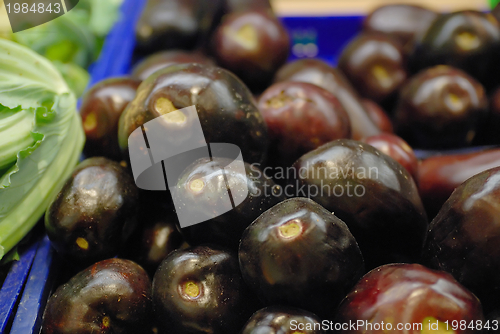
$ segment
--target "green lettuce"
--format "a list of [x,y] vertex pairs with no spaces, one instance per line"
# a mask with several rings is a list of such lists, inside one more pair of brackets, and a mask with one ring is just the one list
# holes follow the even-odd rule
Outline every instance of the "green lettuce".
[[[3,36],[28,47],[52,61],[59,70],[69,86],[77,96],[81,96],[89,81],[89,76],[86,70],[98,57],[101,51],[105,38],[119,17],[119,10],[123,0],[80,0],[76,6],[66,14],[44,24],[13,34],[8,23],[7,13],[0,10],[0,39]],[[7,24],[8,29],[1,26]],[[0,0],[0,9],[2,5]]]
[[76,111],[76,99],[74,94],[68,87],[61,75],[51,62],[28,48],[7,40],[0,39],[0,259],[20,241],[32,228],[41,217],[52,199],[60,189],[78,162],[84,143],[84,134],[80,118]]

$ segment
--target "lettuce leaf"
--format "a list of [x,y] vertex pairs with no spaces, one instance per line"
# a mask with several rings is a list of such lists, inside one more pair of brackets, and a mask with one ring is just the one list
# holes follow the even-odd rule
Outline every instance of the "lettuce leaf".
[[[13,148],[17,151],[10,167],[0,173],[0,259],[25,236],[42,216],[51,200],[60,189],[78,161],[83,147],[84,135],[80,118],[76,111],[76,98],[51,62],[29,49],[14,42],[0,39],[0,161],[3,154],[12,160]],[[14,134],[18,135],[19,140],[14,140]],[[10,125],[2,127],[1,123]]]

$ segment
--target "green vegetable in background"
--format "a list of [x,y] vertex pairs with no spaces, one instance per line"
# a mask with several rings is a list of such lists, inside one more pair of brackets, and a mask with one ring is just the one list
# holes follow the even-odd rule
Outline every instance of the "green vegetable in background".
[[89,76],[86,70],[92,62],[96,61],[99,55],[106,36],[118,19],[120,6],[123,0],[80,0],[76,6],[66,14],[39,26],[10,35],[10,39],[27,46],[36,52],[54,62],[72,90],[79,96],[83,93],[89,80]]
[[76,98],[52,63],[29,49],[11,41],[0,39],[0,259],[20,241],[31,229],[41,217],[53,196],[58,192],[78,161],[83,147],[84,135],[80,118],[76,111]]

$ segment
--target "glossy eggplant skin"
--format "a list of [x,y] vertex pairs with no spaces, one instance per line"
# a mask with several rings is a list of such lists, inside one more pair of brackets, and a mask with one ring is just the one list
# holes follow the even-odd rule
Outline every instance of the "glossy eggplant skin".
[[[221,215],[198,224],[181,229],[192,246],[207,243],[221,245],[237,251],[240,239],[243,232],[260,214],[285,199],[283,189],[266,176],[257,166],[245,164],[245,169],[241,170],[237,167],[230,165],[231,159],[213,157],[200,159],[185,169],[177,184],[176,198],[178,198],[179,208],[188,207],[200,215],[210,217],[211,212],[216,208],[224,206],[221,201],[228,200],[224,197],[230,191],[235,203],[241,203],[233,209]],[[190,185],[201,180],[204,188],[194,190]],[[226,179],[227,183],[221,181],[221,177]]]
[[486,119],[488,112],[488,100],[483,86],[473,78],[462,71],[445,65],[439,65],[425,70],[415,76],[403,87],[394,118],[394,125],[397,133],[411,145],[416,148],[434,149],[457,148],[470,145]]
[[270,140],[269,159],[268,164],[285,168],[290,166],[302,155],[332,140],[351,137],[351,125],[349,116],[335,96],[323,88],[312,84],[300,82],[281,82],[271,86],[261,95],[258,104],[268,127]]
[[427,219],[414,181],[410,174],[396,161],[367,144],[356,141],[343,139],[331,142],[301,157],[293,166],[292,180],[289,185],[294,186],[294,196],[308,196],[344,221],[356,239],[363,254],[367,270],[383,264],[397,262],[416,262],[419,258],[427,227]]
[[416,181],[419,162],[412,148],[401,138],[395,135],[386,133],[380,135],[364,138],[362,141],[374,147],[383,153],[391,157],[405,168]]
[[258,308],[257,304],[247,289],[240,274],[236,255],[216,246],[200,246],[184,250],[176,250],[165,259],[155,274],[153,281],[153,298],[154,310],[161,333],[210,333],[233,334],[239,331],[247,320]]
[[85,334],[108,333],[125,334],[146,333],[145,328],[150,324],[152,307],[151,294],[151,281],[143,268],[132,261],[116,258],[98,262],[77,274],[67,282],[58,288],[48,301],[43,318],[42,329],[42,334]]
[[104,156],[117,161],[121,160],[121,152],[118,142],[118,122],[121,114],[129,103],[133,100],[140,82],[134,79],[126,77],[110,78],[99,82],[90,88],[83,97],[80,112],[86,137],[86,143],[83,151],[86,157],[100,156]]
[[499,82],[498,56],[500,52],[500,23],[489,13],[483,13],[475,11],[460,11],[452,13],[440,15],[432,24],[426,32],[417,42],[410,61],[410,66],[414,73],[432,66],[444,64],[461,69],[481,82],[488,90],[495,87]]
[[148,273],[152,277],[163,260],[172,252],[176,249],[180,248],[184,241],[184,238],[180,229],[176,212],[157,208],[149,208],[149,210],[141,208],[139,212],[141,220],[141,224],[127,242],[122,253],[124,258],[128,258],[141,265]]
[[284,65],[277,73],[273,82],[292,81],[304,82],[314,84],[323,88],[332,93],[340,102],[349,115],[352,129],[352,137],[357,140],[369,136],[379,134],[381,131],[375,124],[367,114],[362,103],[359,95],[342,73],[337,69],[318,59],[301,59]]
[[478,174],[464,182],[456,189],[430,224],[423,252],[422,263],[430,267],[451,273],[458,281],[478,296],[487,312],[498,306],[500,298],[500,239],[500,166]]
[[353,236],[344,222],[312,200],[305,198],[293,198],[280,203],[264,213],[245,230],[240,243],[239,254],[240,267],[244,280],[262,301],[268,305],[285,304],[313,312],[321,317],[331,316],[342,299],[364,272],[363,256]]
[[392,133],[394,132],[393,128],[392,121],[385,110],[379,105],[375,102],[369,99],[362,99],[362,103],[367,113],[372,120],[379,129],[384,133]]
[[500,149],[490,149],[482,151],[469,153],[443,155],[428,158],[420,162],[418,175],[416,180],[418,185],[420,195],[429,216],[434,218],[446,201],[457,187],[471,177],[484,171],[495,167],[500,166]]
[[[204,134],[207,143],[231,143],[237,145],[241,150],[244,161],[250,163],[263,163],[267,152],[268,142],[267,127],[263,118],[250,91],[238,78],[228,71],[220,68],[197,64],[172,65],[156,72],[141,84],[135,99],[131,102],[122,115],[119,124],[119,143],[123,153],[128,155],[128,137],[137,128],[164,113],[194,105],[197,110]],[[166,129],[175,144],[190,131],[191,122],[177,123]]]
[[242,330],[241,334],[284,334],[299,333],[294,330],[300,330],[300,333],[307,334],[323,334],[324,332],[321,328],[321,319],[313,313],[292,307],[284,306],[270,306],[257,311],[252,316],[248,321]]
[[163,51],[155,53],[147,57],[133,67],[131,76],[138,80],[143,81],[156,71],[171,65],[181,64],[196,63],[207,65],[214,65],[214,61],[200,53],[191,52],[183,50],[171,50],[167,51]]
[[392,4],[379,7],[369,14],[363,21],[363,31],[370,32],[380,33],[388,35],[398,40],[403,47],[406,54],[412,51],[414,43],[418,36],[424,33],[438,16],[437,13],[423,7],[409,4]]
[[485,145],[496,145],[500,144],[500,134],[498,130],[500,127],[500,86],[490,96],[489,110],[489,114],[484,126],[480,132],[477,135],[472,145],[480,146]]
[[221,9],[222,1],[218,0],[211,1],[199,0],[148,0],[147,3],[135,28],[136,42],[136,48],[140,54],[149,54],[163,50],[174,49],[183,49],[190,50],[202,44],[204,39],[208,37],[209,32],[216,20],[218,12]]
[[[369,334],[383,332],[380,326],[389,331],[396,333],[429,333],[441,331],[445,332],[449,331],[457,334],[478,333],[466,325],[464,330],[460,328],[460,322],[464,321],[468,325],[472,324],[476,325],[476,321],[485,322],[480,301],[472,293],[462,286],[450,275],[444,272],[431,270],[419,264],[390,264],[376,268],[365,275],[353,289],[342,303],[336,321],[342,323],[359,322],[364,324],[354,329],[350,328],[340,332],[349,334],[360,333]],[[400,324],[408,326],[406,330],[396,327]],[[448,320],[448,328],[445,327]]]
[[395,98],[400,88],[407,78],[406,59],[403,49],[398,41],[386,35],[375,33],[365,33],[357,36],[345,47],[340,56],[338,64],[339,68],[363,97],[368,98],[383,104],[392,102]]
[[274,15],[262,10],[254,10],[233,13],[224,17],[222,22],[214,33],[212,40],[212,51],[220,66],[229,70],[234,73],[254,91],[261,92],[270,84],[276,71],[286,62],[290,51],[290,39],[288,33],[283,25]]
[[120,164],[105,158],[97,157],[88,159],[79,164],[56,197],[49,206],[45,215],[45,228],[52,245],[63,257],[74,265],[83,266],[117,255],[122,245],[129,237],[137,224],[137,213],[138,191],[132,178]]

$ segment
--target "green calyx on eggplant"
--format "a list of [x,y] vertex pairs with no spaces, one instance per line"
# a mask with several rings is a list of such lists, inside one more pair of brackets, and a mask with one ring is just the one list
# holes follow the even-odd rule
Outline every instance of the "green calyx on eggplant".
[[308,198],[292,198],[276,205],[257,218],[245,231],[241,239],[239,250],[239,261],[243,277],[249,286],[266,305],[290,305],[310,311],[322,317],[331,316],[342,299],[364,272],[363,257],[357,243],[346,224],[329,211]]
[[125,334],[146,333],[145,328],[151,324],[151,312],[152,308],[151,293],[151,283],[147,274],[142,267],[131,261],[114,258],[98,262],[77,274],[66,283],[60,286],[48,300],[43,317],[42,326],[42,334]]
[[120,249],[132,233],[137,224],[138,190],[132,178],[125,168],[118,163],[105,158],[98,157],[87,159],[77,166],[73,173],[46,211],[45,220],[45,227],[51,243],[58,253],[69,262],[77,266],[87,265],[117,255]]
[[356,239],[363,254],[367,268],[371,269],[382,264],[397,262],[418,262],[427,227],[427,219],[415,182],[406,169],[390,157],[367,144],[351,140],[341,139],[326,144],[304,155],[294,164],[289,185],[293,187],[295,196],[305,196],[312,199],[344,221]]

